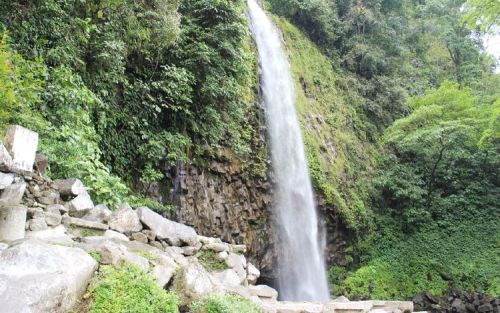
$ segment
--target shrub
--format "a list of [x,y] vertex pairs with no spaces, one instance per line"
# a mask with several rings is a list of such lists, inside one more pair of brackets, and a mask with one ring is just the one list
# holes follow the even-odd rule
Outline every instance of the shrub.
[[243,298],[239,296],[231,295],[210,295],[204,297],[198,301],[195,302],[190,305],[190,309],[192,313],[236,313],[234,312],[243,313],[261,313],[262,309],[257,305],[251,301]]
[[210,250],[203,250],[197,254],[197,257],[199,261],[207,271],[211,271],[224,270],[228,268],[224,261],[219,261],[215,252]]
[[127,264],[119,267],[102,266],[98,275],[99,281],[91,290],[94,297],[94,301],[91,308],[90,313],[116,313],[120,312],[135,313],[178,313],[177,297],[172,293],[167,292],[160,288],[146,272],[133,265]]

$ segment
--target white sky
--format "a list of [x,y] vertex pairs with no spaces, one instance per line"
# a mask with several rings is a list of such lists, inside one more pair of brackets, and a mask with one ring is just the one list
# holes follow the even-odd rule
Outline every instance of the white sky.
[[500,30],[496,29],[494,33],[495,34],[488,34],[483,37],[485,49],[488,53],[494,56],[497,61],[497,65],[496,72],[500,74]]

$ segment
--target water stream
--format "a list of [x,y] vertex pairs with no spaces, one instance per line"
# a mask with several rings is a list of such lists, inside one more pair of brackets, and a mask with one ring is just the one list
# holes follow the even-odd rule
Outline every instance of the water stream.
[[295,95],[290,67],[282,46],[281,33],[255,0],[248,0],[249,12],[252,30],[258,50],[261,75],[262,92],[274,174],[276,178],[274,208],[279,230],[279,261],[278,286],[280,299],[291,301],[323,301],[329,298],[324,261],[323,250],[319,242],[318,225],[317,216],[300,127],[295,108]]

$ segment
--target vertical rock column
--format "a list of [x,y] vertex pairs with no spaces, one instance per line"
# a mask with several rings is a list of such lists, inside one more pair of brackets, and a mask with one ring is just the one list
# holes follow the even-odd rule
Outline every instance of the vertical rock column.
[[[18,177],[14,178],[13,174],[0,173],[3,179],[0,185],[0,241],[11,241],[24,238],[27,211],[26,207],[20,205],[21,201],[26,189],[26,184],[22,178]],[[18,125],[12,125],[7,128],[0,151],[0,162],[2,166],[2,170],[17,172],[32,172],[38,143],[38,134],[32,131]]]

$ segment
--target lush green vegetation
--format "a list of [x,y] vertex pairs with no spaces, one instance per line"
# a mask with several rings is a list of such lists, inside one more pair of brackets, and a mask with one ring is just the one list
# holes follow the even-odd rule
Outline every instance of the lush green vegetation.
[[[495,94],[489,95],[484,91],[480,91],[481,97],[475,96],[469,88],[460,89],[458,85],[447,81],[437,90],[430,90],[425,96],[410,98],[409,105],[414,111],[407,117],[399,120],[386,130],[384,140],[387,153],[379,166],[375,184],[377,191],[378,234],[375,239],[377,243],[374,257],[351,275],[338,268],[332,269],[331,274],[335,291],[355,296],[381,298],[409,298],[419,292],[430,291],[439,296],[451,285],[465,289],[480,289],[493,296],[499,295],[500,268],[497,251],[500,238],[498,227],[498,200],[500,196],[500,187],[498,183],[500,160],[499,152],[500,134],[500,100],[497,89]],[[498,75],[490,79],[498,81]]]
[[199,261],[202,265],[207,271],[213,271],[224,270],[229,268],[223,260],[219,260],[217,259],[217,255],[214,251],[210,250],[202,250],[196,255]]
[[479,288],[492,295],[498,295],[498,242],[500,234],[498,229],[499,175],[499,112],[498,75],[491,74],[494,62],[480,51],[481,46],[474,32],[494,25],[500,13],[496,4],[488,6],[489,1],[470,1],[462,12],[463,1],[306,1],[268,0],[267,5],[275,14],[288,19],[302,30],[317,47],[304,38],[301,33],[282,18],[275,19],[283,31],[292,66],[298,97],[297,105],[301,115],[311,174],[316,186],[350,229],[356,231],[357,239],[352,246],[345,249],[347,265],[331,267],[330,278],[333,292],[360,298],[391,298],[406,299],[425,290],[441,296],[451,286],[474,289]]
[[93,302],[89,312],[94,313],[112,313],[119,312],[142,313],[178,313],[177,297],[173,294],[165,291],[157,285],[148,273],[132,265],[127,264],[119,267],[107,266],[102,266],[98,274],[99,281],[90,290],[93,298]]
[[243,297],[232,295],[210,295],[206,296],[190,305],[190,312],[195,313],[232,313],[236,312],[243,313],[258,313],[262,312],[262,309],[250,300],[242,298]]
[[[264,173],[262,150],[255,142],[257,115],[254,105],[256,79],[255,58],[244,13],[243,2],[194,0],[178,2],[173,0],[137,1],[75,1],[52,0],[48,1],[1,1],[2,11],[0,15],[2,100],[1,124],[18,122],[39,132],[42,140],[41,149],[51,160],[50,169],[52,178],[75,176],[82,179],[99,201],[113,205],[130,194],[129,187],[145,192],[151,183],[163,179],[172,165],[179,161],[191,160],[203,164],[216,153],[220,145],[229,146],[241,160],[259,175]],[[130,202],[141,202],[141,198],[131,198]]]

